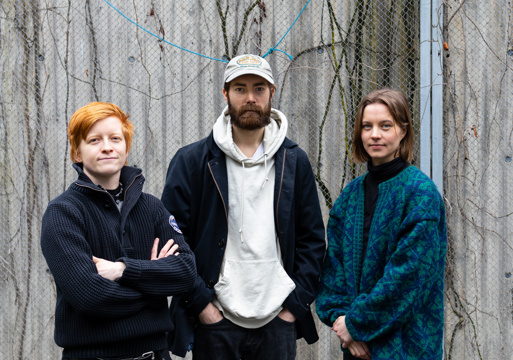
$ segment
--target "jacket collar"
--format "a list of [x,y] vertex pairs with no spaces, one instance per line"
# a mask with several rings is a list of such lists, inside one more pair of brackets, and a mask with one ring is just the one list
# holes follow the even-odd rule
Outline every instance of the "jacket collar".
[[[120,181],[126,189],[132,184],[135,178],[139,178],[142,181],[144,181],[144,177],[142,174],[142,170],[138,168],[128,166],[124,166],[121,171],[120,177]],[[78,177],[76,181],[77,185],[84,186],[98,190],[105,190],[98,185],[93,183],[91,180],[83,170],[83,165],[80,163],[74,163],[73,166],[78,173]]]

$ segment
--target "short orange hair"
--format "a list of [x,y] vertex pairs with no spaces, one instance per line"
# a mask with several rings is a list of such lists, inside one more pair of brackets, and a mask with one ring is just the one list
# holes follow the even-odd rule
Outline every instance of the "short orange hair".
[[85,140],[90,129],[96,122],[112,116],[117,117],[121,122],[123,135],[125,139],[127,153],[129,152],[131,145],[134,125],[129,121],[129,115],[124,112],[115,104],[102,102],[92,102],[77,110],[73,115],[68,126],[68,136],[70,144],[70,155],[72,162],[76,162],[79,147],[82,140]]

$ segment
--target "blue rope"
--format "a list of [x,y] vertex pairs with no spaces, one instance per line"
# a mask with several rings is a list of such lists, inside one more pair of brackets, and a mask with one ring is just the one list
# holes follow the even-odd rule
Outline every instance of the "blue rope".
[[286,35],[287,35],[298,20],[311,0],[308,0],[308,1],[304,6],[292,24],[287,31],[278,42],[275,46],[269,49],[267,53],[262,56],[264,58],[268,55],[272,53],[274,51],[279,51],[284,53],[288,56],[291,61],[293,60],[293,57],[284,51],[275,48],[283,41]]
[[170,45],[190,53],[206,58],[217,61],[224,62],[228,63],[228,61],[223,59],[219,59],[211,57],[201,54],[195,52],[184,48],[172,43],[153,33],[140,25],[128,17],[124,14],[107,0],[103,0],[121,15],[126,19],[144,31],[164,42]]
[[[104,0],[105,2],[127,20],[149,34],[164,42],[181,50],[209,59],[226,63],[230,61],[223,59],[219,59],[207,56],[187,49],[172,43],[157,35],[153,33],[136,22],[131,19],[123,13],[108,1]],[[274,51],[278,51],[283,53],[287,55],[292,62],[293,57],[286,52],[282,50],[276,48],[283,40],[290,31],[304,11],[307,6],[312,0],[308,0],[292,24],[286,32],[274,47],[269,48],[268,52],[261,57],[264,58],[268,55],[273,53]]]

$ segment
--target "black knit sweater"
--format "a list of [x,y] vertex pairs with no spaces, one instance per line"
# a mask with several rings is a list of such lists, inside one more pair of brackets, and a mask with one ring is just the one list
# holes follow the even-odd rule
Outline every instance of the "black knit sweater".
[[[168,312],[167,297],[185,292],[193,286],[196,276],[194,257],[181,234],[173,229],[174,220],[158,199],[151,195],[142,192],[144,180],[140,169],[125,166],[121,173],[121,180],[125,192],[121,212],[117,207],[111,195],[90,180],[79,165],[74,165],[79,174],[78,178],[68,189],[49,204],[42,221],[41,247],[57,287],[57,296],[55,320],[55,343],[64,348],[63,355],[71,358],[112,357],[136,354],[167,348],[165,333],[173,328]],[[92,259],[92,255],[111,261],[123,261],[126,265],[123,276],[115,282],[100,276]],[[150,256],[153,243],[157,236],[160,240],[159,251],[169,238],[179,244],[179,255],[151,261]]]

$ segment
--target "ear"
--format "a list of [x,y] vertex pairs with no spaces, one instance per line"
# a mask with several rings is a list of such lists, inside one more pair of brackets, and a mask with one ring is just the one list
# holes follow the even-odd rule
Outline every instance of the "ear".
[[271,94],[270,99],[272,100],[273,97],[275,92],[275,87],[273,87],[275,86],[271,87]]
[[82,160],[79,150],[77,149],[75,157],[75,162],[77,163],[81,163],[82,161]]
[[405,136],[407,131],[405,129],[401,128],[401,141],[403,140]]
[[226,102],[228,103],[228,94],[224,88],[223,87],[222,93],[223,91],[223,95],[224,97]]

